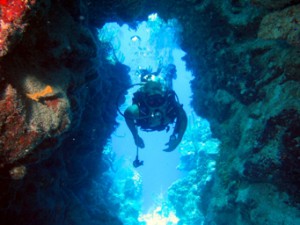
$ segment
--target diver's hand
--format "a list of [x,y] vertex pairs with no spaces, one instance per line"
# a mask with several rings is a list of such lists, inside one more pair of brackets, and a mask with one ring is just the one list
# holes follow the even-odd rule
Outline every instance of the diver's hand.
[[170,152],[174,150],[175,150],[175,149],[178,145],[180,142],[180,140],[175,136],[177,135],[172,134],[174,135],[171,135],[168,143],[165,144],[169,147],[163,150],[163,151]]
[[144,148],[145,146],[143,139],[139,136],[137,135],[134,139],[136,146],[140,148]]

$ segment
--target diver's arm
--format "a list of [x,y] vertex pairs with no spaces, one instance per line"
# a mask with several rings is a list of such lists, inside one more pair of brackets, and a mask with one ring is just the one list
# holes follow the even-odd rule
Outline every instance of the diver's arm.
[[139,110],[137,105],[134,104],[134,105],[129,106],[126,110],[124,114],[126,123],[133,136],[136,146],[141,147],[139,148],[144,148],[145,146],[142,138],[138,135],[138,131],[133,120],[138,119],[139,114]]
[[181,141],[187,127],[187,116],[185,112],[182,107],[183,106],[179,106],[178,109],[176,123],[173,133],[170,137],[169,142],[165,145],[168,145],[168,148],[164,149],[164,151],[168,152],[172,151],[178,146]]

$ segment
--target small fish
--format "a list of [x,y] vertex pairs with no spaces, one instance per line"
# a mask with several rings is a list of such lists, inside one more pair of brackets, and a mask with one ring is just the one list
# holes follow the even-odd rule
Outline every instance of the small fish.
[[35,101],[39,101],[42,97],[44,97],[48,94],[54,93],[53,92],[53,90],[51,86],[47,85],[42,91],[30,94],[26,94],[28,98],[29,98]]

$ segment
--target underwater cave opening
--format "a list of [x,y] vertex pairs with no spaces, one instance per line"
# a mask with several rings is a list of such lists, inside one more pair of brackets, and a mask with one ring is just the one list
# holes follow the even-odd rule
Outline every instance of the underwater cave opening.
[[[117,119],[119,125],[106,146],[104,154],[113,155],[114,161],[111,175],[113,182],[111,193],[115,201],[122,202],[119,209],[120,219],[126,224],[141,224],[133,222],[134,218],[146,224],[177,224],[180,219],[176,215],[176,211],[168,199],[168,189],[177,181],[184,178],[195,166],[196,161],[195,152],[205,145],[199,139],[210,135],[209,122],[197,117],[190,105],[192,93],[190,86],[192,75],[185,67],[185,62],[181,59],[186,53],[180,49],[179,43],[181,27],[176,19],[171,19],[165,22],[156,14],[150,14],[147,21],[141,22],[136,29],[132,29],[127,25],[120,26],[116,23],[107,23],[99,31],[99,38],[101,42],[109,43],[111,51],[107,58],[113,63],[120,62],[130,68],[130,77],[133,84],[140,82],[139,71],[145,69],[155,72],[161,66],[172,64],[176,65],[177,78],[173,80],[173,87],[188,116],[188,127],[181,143],[174,152],[164,152],[165,145],[169,140],[173,127],[167,132],[163,131],[157,132],[139,132],[145,143],[145,148],[139,150],[139,158],[144,161],[144,165],[135,169],[132,164],[136,156],[136,147],[132,136],[123,118],[120,114]],[[140,87],[129,88],[126,101],[119,109],[123,112],[132,102],[133,93]],[[217,152],[218,141],[211,143],[210,148]],[[210,170],[214,170],[213,162]],[[205,179],[209,179],[208,174]]]

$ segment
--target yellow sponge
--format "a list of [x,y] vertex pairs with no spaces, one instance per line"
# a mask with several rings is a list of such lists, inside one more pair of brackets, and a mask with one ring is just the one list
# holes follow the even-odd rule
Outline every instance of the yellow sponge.
[[35,101],[39,101],[40,99],[40,98],[44,97],[48,94],[54,93],[53,92],[53,90],[51,86],[47,85],[42,91],[30,94],[26,94],[28,98],[29,98]]

